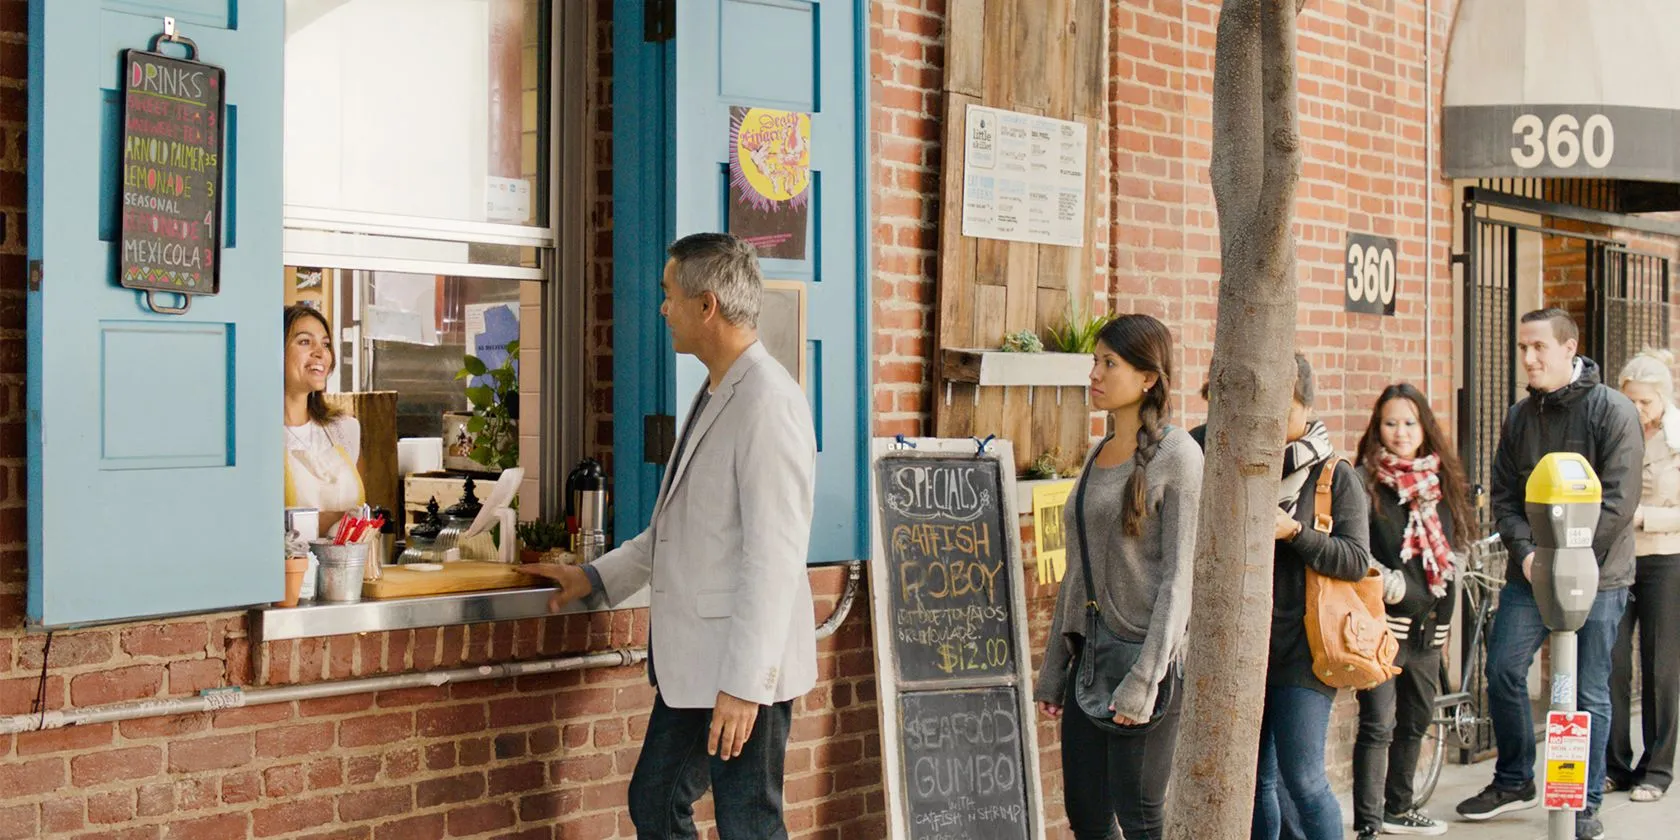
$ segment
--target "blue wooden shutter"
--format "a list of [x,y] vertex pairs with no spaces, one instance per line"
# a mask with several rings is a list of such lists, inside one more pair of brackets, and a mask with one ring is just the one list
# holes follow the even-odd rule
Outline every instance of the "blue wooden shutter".
[[[631,535],[644,528],[658,487],[657,469],[641,466],[641,415],[658,412],[676,415],[679,430],[691,398],[705,378],[705,368],[691,356],[673,356],[657,310],[664,245],[681,234],[727,229],[727,169],[731,106],[756,106],[812,113],[812,203],[806,260],[764,260],[766,277],[806,283],[808,381],[819,445],[817,502],[810,562],[829,563],[866,557],[868,522],[864,473],[869,428],[867,314],[868,227],[865,215],[861,42],[867,6],[865,0],[665,0],[675,6],[674,40],[661,45],[644,44],[646,2],[631,0],[615,6],[615,228],[615,293],[621,302],[615,311],[615,412],[620,534]],[[652,389],[629,385],[648,373],[647,359],[657,358],[659,378]]]
[[[29,250],[42,282],[28,292],[28,617],[33,623],[60,626],[234,607],[275,600],[282,594],[281,137],[284,2],[270,0],[32,0],[30,8]],[[197,42],[200,60],[226,69],[221,294],[196,298],[185,316],[156,315],[116,282],[120,176],[121,50],[146,47],[172,14],[182,34]],[[164,45],[162,52],[184,57],[180,48]]]

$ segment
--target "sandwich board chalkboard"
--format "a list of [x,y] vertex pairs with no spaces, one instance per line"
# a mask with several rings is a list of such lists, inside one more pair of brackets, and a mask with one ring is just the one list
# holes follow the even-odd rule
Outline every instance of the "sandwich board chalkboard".
[[870,571],[883,749],[883,766],[891,837],[901,840],[1032,840],[1045,835],[1025,609],[1011,445],[994,439],[982,453],[976,440],[918,438],[902,441],[876,439],[871,458],[874,540]]

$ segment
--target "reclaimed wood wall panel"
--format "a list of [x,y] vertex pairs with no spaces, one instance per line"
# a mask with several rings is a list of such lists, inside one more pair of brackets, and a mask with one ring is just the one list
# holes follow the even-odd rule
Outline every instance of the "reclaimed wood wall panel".
[[[1101,0],[948,0],[939,260],[935,349],[997,348],[1008,331],[1033,330],[1049,344],[1049,328],[1063,326],[1071,307],[1086,313],[1101,307],[1092,297],[1097,223],[1105,193],[1099,171],[1103,142],[1107,4]],[[1084,247],[1075,248],[963,237],[962,228],[964,153],[967,109],[975,104],[1081,122],[1087,129],[1088,145]],[[942,437],[997,436],[1012,440],[1019,469],[1051,449],[1077,462],[1088,446],[1092,423],[1083,388],[985,387],[946,382],[941,363],[933,366],[935,435]]]

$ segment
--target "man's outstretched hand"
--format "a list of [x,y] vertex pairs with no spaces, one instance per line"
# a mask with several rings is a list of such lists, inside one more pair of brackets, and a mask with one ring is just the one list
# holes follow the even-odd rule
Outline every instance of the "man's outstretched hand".
[[540,563],[519,565],[516,570],[526,574],[551,580],[557,584],[556,591],[549,597],[548,606],[550,612],[558,612],[566,606],[591,594],[592,587],[588,577],[579,566],[565,564]]

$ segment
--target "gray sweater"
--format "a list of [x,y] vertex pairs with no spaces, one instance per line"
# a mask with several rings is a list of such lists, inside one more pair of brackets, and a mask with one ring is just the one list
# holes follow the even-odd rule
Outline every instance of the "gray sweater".
[[[1154,710],[1158,686],[1172,665],[1183,657],[1190,611],[1203,453],[1185,431],[1170,426],[1147,472],[1147,503],[1142,536],[1125,538],[1120,527],[1125,486],[1135,467],[1135,458],[1113,468],[1096,467],[1091,461],[1101,447],[1094,448],[1079,481],[1086,483],[1086,528],[1093,558],[1092,573],[1104,622],[1122,637],[1145,642],[1140,659],[1114,692],[1114,711],[1139,722],[1148,722]],[[1035,689],[1035,699],[1062,706],[1076,638],[1084,635],[1086,624],[1086,599],[1074,500],[1071,496],[1063,512],[1068,556],[1042,667]]]

